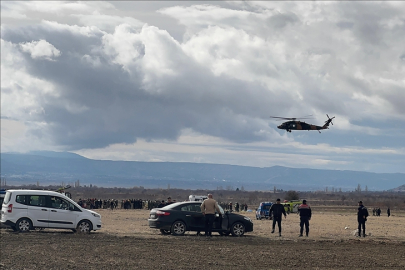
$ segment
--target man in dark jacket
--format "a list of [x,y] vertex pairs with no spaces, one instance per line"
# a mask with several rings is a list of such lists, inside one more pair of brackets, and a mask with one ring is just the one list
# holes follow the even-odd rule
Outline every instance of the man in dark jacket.
[[306,235],[308,238],[309,230],[309,220],[311,219],[312,213],[310,206],[308,205],[306,200],[303,200],[303,203],[299,206],[298,210],[300,215],[300,235],[298,236],[302,237],[303,236],[303,232],[304,226],[305,224]]
[[[359,201],[358,204],[358,211],[357,215],[358,223],[358,237],[360,237],[363,235],[364,238],[366,236],[365,229],[365,223],[367,220],[368,214],[369,216],[368,211],[366,207],[364,207],[362,201]],[[361,230],[363,229],[363,234],[361,234]]]
[[269,216],[272,216],[273,213],[273,220],[272,229],[271,233],[274,233],[275,229],[276,221],[278,224],[279,232],[279,236],[281,236],[281,225],[282,215],[284,214],[285,219],[286,217],[286,213],[283,205],[280,204],[280,199],[277,199],[275,204],[272,205],[269,211]]

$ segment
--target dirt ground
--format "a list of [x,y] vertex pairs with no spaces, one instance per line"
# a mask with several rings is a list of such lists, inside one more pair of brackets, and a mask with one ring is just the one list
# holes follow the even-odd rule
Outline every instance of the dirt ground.
[[254,230],[242,237],[221,236],[217,235],[208,239],[202,236],[196,236],[194,231],[180,237],[160,235],[159,230],[149,228],[147,221],[149,210],[97,210],[102,216],[103,226],[102,230],[86,235],[76,234],[67,230],[54,230],[48,229],[26,233],[16,233],[8,229],[1,229],[0,269],[204,269],[358,269],[405,269],[405,212],[393,213],[393,216],[369,217],[367,224],[367,237],[359,239],[352,234],[357,226],[355,208],[342,208],[314,207],[309,237],[299,238],[299,217],[295,214],[291,214],[284,220],[282,237],[270,233],[271,220],[256,220],[253,212],[241,212],[254,220]]

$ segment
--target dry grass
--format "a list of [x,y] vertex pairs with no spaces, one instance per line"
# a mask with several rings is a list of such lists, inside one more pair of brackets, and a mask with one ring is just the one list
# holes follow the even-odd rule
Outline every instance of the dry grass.
[[[356,208],[339,209],[323,207],[313,209],[313,216],[310,222],[310,239],[316,240],[339,239],[347,239],[354,238],[353,231],[357,229]],[[100,232],[125,236],[129,236],[160,237],[159,230],[149,228],[147,220],[149,212],[148,210],[97,210],[102,216],[103,228]],[[389,218],[385,215],[378,217],[370,216],[366,224],[366,231],[369,236],[366,239],[374,240],[405,241],[405,212],[396,212]],[[250,217],[254,223],[254,231],[247,234],[252,236],[269,237],[277,237],[270,233],[272,221],[268,220],[256,220],[254,212],[240,212],[240,214]],[[282,239],[297,239],[299,232],[299,216],[296,214],[290,214],[282,222]],[[195,234],[193,231],[186,234]]]

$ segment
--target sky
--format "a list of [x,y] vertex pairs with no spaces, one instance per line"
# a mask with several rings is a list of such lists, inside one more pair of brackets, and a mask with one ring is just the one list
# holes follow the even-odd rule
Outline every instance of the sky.
[[[38,150],[73,152],[92,159],[140,161],[214,163],[261,167],[281,166],[304,168],[365,171],[383,173],[405,173],[405,2],[349,1],[338,2],[292,1],[133,1],[71,2],[1,1],[1,152],[24,152]],[[335,118],[329,129],[321,131],[284,131],[276,128],[282,123],[269,116],[304,117],[309,115],[313,118],[304,120],[309,124],[323,125],[328,115]]]

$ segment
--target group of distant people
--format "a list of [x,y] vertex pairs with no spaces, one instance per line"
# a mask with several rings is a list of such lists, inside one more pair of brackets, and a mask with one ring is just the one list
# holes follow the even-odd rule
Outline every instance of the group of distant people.
[[118,200],[114,199],[107,199],[103,200],[95,198],[82,199],[80,198],[78,202],[79,205],[84,208],[93,209],[113,209],[117,208],[118,204]]
[[[382,211],[381,210],[380,208],[373,208],[373,212],[372,210],[373,216],[380,216]],[[387,216],[390,217],[391,213],[391,211],[389,207],[388,206],[387,212]]]

